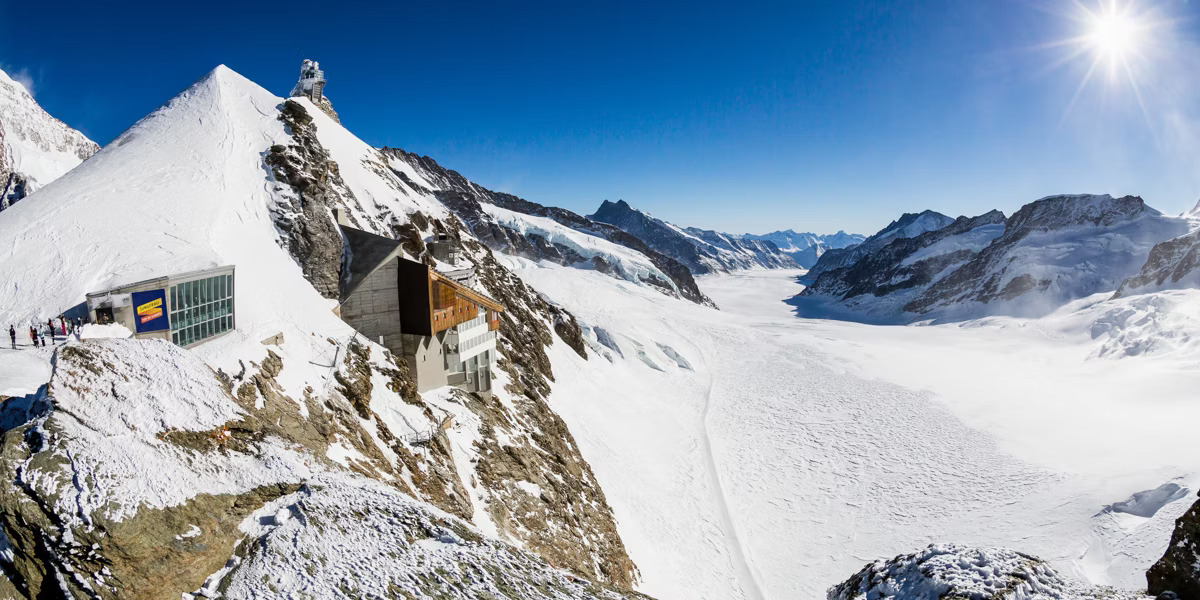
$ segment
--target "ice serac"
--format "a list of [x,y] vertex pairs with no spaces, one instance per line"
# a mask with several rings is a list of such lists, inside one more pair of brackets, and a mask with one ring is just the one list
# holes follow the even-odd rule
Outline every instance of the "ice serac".
[[1005,215],[995,210],[972,218],[960,217],[948,226],[911,237],[898,237],[874,252],[865,255],[852,265],[823,271],[802,293],[803,296],[829,296],[844,302],[866,294],[874,298],[887,296],[892,304],[899,304],[919,293],[955,267],[968,261],[1004,231]]
[[47,113],[24,87],[0,69],[0,211],[53,181],[95,153],[100,148],[85,136]]
[[830,589],[827,594],[828,600],[939,600],[947,598],[1026,600],[1053,598],[1060,600],[1139,600],[1145,597],[1140,593],[1086,585],[1061,575],[1044,561],[1034,556],[1000,548],[975,548],[953,544],[935,544],[921,551],[869,564],[848,580]]
[[407,186],[433,195],[455,214],[479,240],[496,250],[536,260],[547,260],[566,266],[591,268],[619,278],[630,280],[703,305],[715,306],[700,290],[687,266],[675,258],[655,250],[641,239],[609,224],[591,220],[566,209],[545,206],[505,193],[492,191],[470,181],[457,172],[443,167],[430,157],[386,147],[380,151]]
[[867,238],[858,244],[840,249],[830,249],[824,252],[804,276],[805,281],[815,281],[820,274],[829,270],[851,266],[861,258],[885,246],[896,239],[913,237],[929,231],[934,231],[947,226],[954,222],[952,218],[933,211],[927,210],[920,213],[906,213],[875,234]]
[[[217,67],[54,184],[5,210],[0,226],[0,286],[0,323],[41,322],[82,301],[86,293],[140,280],[220,265],[237,267],[236,331],[187,352],[159,340],[82,341],[59,350],[53,378],[42,394],[5,402],[1,470],[12,484],[0,500],[0,520],[22,574],[3,597],[36,597],[43,586],[69,586],[74,597],[153,597],[260,583],[265,572],[277,573],[273,542],[298,536],[325,550],[354,544],[355,553],[309,556],[283,585],[316,586],[322,569],[343,567],[392,579],[366,581],[349,595],[479,598],[479,586],[523,590],[521,598],[546,598],[545,589],[566,590],[565,597],[629,597],[638,575],[618,533],[612,510],[570,432],[548,403],[554,373],[547,348],[586,354],[576,318],[526,286],[438,200],[431,182],[355,137],[306,97],[284,100],[224,66]],[[424,239],[445,234],[478,274],[480,290],[506,306],[499,322],[495,395],[485,399],[448,389],[418,395],[405,362],[358,335],[337,317],[335,296],[344,266],[334,208],[358,228],[399,239],[407,257],[426,261]],[[380,533],[348,524],[337,533],[322,527],[341,518],[333,506],[349,506],[391,516],[404,545],[388,555],[361,553]],[[442,551],[471,553],[485,580],[451,582],[426,574]]]
[[1180,218],[1168,217],[1145,205],[1141,198],[1130,196],[1115,198],[1108,195],[1064,195],[1044,198],[1024,206],[1006,221],[1004,234],[994,240],[974,258],[934,284],[919,297],[905,305],[905,311],[921,313],[971,304],[979,305],[1000,304],[990,311],[1029,316],[1044,315],[1069,301],[1097,293],[1114,290],[1145,263],[1152,247],[1159,242],[1179,235],[1187,231],[1187,222]]
[[763,240],[772,242],[784,253],[789,255],[800,267],[811,268],[828,250],[840,250],[863,242],[867,237],[860,234],[850,234],[840,230],[834,234],[819,234],[807,232],[796,232],[789,229],[763,234],[745,234],[740,237],[745,240]]
[[1183,516],[1178,519],[1167,551],[1163,557],[1151,567],[1147,573],[1148,591],[1156,595],[1169,591],[1175,592],[1178,598],[1185,599],[1200,598],[1200,501],[1197,501]]

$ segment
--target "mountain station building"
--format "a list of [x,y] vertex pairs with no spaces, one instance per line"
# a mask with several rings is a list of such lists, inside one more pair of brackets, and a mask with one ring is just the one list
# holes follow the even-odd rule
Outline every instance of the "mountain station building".
[[131,331],[137,339],[164,339],[186,348],[195,346],[226,334],[236,328],[234,293],[235,266],[222,266],[215,268],[193,271],[146,280],[86,295],[85,305],[90,322],[101,324],[119,323]]
[[460,269],[442,273],[425,264],[404,258],[399,241],[353,228],[339,222],[345,242],[340,317],[361,334],[379,343],[407,361],[420,392],[450,385],[472,392],[490,393],[492,374],[496,360],[496,338],[503,305],[471,288],[476,282],[474,269]]

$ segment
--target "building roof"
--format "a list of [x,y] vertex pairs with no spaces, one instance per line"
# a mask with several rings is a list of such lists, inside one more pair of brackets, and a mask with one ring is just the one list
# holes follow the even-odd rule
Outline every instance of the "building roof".
[[458,282],[444,274],[430,270],[431,279],[440,281],[453,287],[456,293],[460,296],[470,301],[495,311],[503,312],[504,308],[502,304]]
[[345,240],[349,255],[346,261],[341,298],[344,302],[366,278],[388,260],[400,252],[400,241],[350,227],[342,226],[341,230]]

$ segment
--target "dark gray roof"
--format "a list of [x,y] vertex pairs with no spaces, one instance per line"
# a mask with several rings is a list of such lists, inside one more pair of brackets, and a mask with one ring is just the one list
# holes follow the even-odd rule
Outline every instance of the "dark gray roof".
[[349,254],[346,268],[343,274],[343,283],[341,296],[343,301],[376,269],[400,250],[400,241],[349,227],[342,227],[341,231],[346,241],[346,248]]

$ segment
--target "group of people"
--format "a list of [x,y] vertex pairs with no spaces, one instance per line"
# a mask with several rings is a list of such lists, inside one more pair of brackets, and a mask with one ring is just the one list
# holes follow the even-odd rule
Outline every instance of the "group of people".
[[[34,347],[47,346],[47,336],[50,344],[55,343],[56,335],[67,336],[73,334],[81,328],[84,323],[80,318],[69,319],[59,316],[57,327],[54,318],[48,319],[45,327],[34,324],[29,327],[29,336]],[[12,348],[16,349],[17,329],[11,324],[8,331]]]

